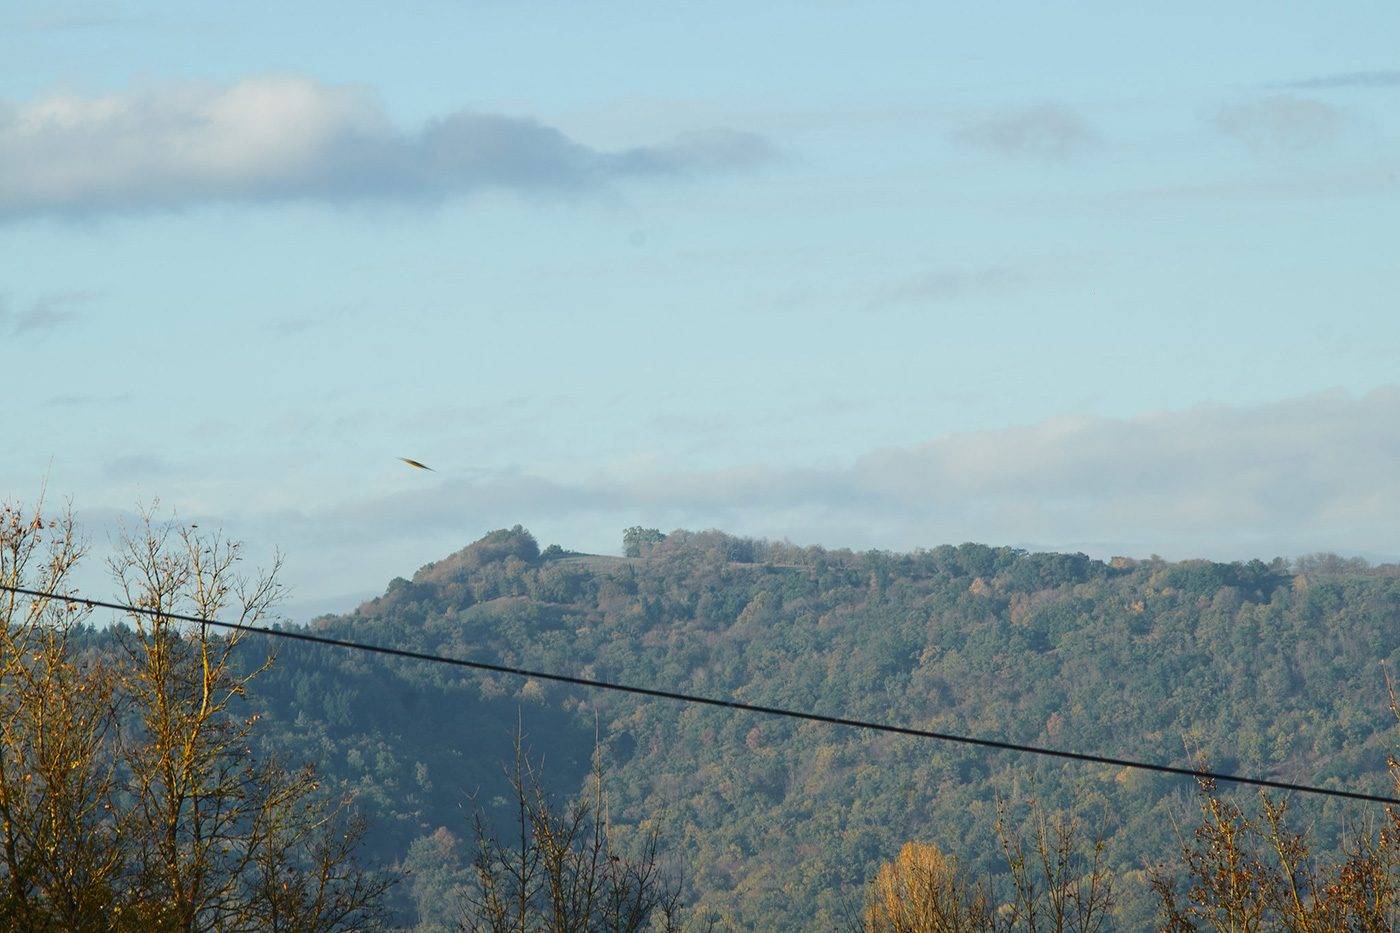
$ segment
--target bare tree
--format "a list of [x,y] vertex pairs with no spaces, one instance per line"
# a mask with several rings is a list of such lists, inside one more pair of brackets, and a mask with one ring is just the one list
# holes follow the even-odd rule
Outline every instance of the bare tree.
[[1060,813],[1051,817],[1034,805],[1030,817],[1030,845],[1011,826],[1005,806],[999,807],[996,829],[1010,871],[1014,895],[1001,917],[1007,929],[1084,933],[1102,930],[1117,899],[1112,876],[1104,861],[1105,841],[1097,836],[1081,844],[1082,828],[1077,819]]
[[517,740],[515,765],[510,777],[516,805],[516,838],[507,844],[493,834],[479,812],[475,819],[477,850],[473,863],[473,883],[465,896],[460,929],[477,933],[548,931],[552,933],[629,933],[656,928],[671,931],[679,929],[680,886],[664,872],[658,858],[658,839],[655,829],[644,838],[639,851],[630,855],[617,848],[606,817],[601,756],[597,756],[587,792],[560,808],[541,787],[538,774]]
[[[1378,825],[1352,825],[1337,856],[1315,856],[1306,834],[1289,827],[1287,800],[1277,800],[1261,792],[1255,815],[1217,795],[1213,781],[1200,781],[1201,823],[1182,847],[1179,864],[1156,865],[1149,879],[1159,898],[1163,929],[1175,933],[1202,930],[1230,931],[1285,930],[1294,933],[1322,933],[1326,931],[1374,931],[1400,929],[1400,810],[1387,806]],[[1386,683],[1392,713],[1400,722],[1400,702],[1387,670]],[[1393,756],[1388,759],[1390,781],[1400,795],[1400,762]]]
[[1299,932],[1395,930],[1397,853],[1392,825],[1377,833],[1360,829],[1349,836],[1339,857],[1325,861],[1314,856],[1305,834],[1289,829],[1286,803],[1261,794],[1257,816],[1218,796],[1210,782],[1201,782],[1201,823],[1182,849],[1180,863],[1156,866],[1149,878],[1160,900],[1163,929],[1175,933],[1200,930],[1237,931],[1283,930]]

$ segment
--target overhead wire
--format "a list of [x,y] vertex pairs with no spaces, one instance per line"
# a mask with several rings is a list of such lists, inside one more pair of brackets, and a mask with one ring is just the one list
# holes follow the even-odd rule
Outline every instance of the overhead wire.
[[537,670],[511,665],[466,659],[341,639],[299,630],[223,621],[144,607],[0,584],[1,590],[36,599],[47,599],[246,633],[412,660],[653,698],[825,724],[1079,762],[1140,770],[1205,781],[1226,783],[1390,805],[1400,806],[1400,798],[1334,788],[1060,749],[811,712]]

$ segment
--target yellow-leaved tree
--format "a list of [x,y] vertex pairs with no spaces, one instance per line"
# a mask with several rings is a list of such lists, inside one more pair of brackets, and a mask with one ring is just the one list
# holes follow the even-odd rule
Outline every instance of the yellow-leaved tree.
[[364,829],[322,792],[310,768],[288,771],[251,753],[255,720],[243,702],[249,687],[271,660],[252,663],[240,656],[239,639],[175,617],[227,618],[250,625],[265,621],[281,593],[276,572],[243,575],[241,547],[219,535],[156,521],[148,511],[134,531],[124,536],[108,565],[126,603],[138,608],[98,651],[82,645],[87,612],[71,599],[73,571],[84,555],[71,516],[7,506],[0,513],[0,584],[60,595],[55,599],[0,592],[0,925],[7,929],[162,930],[333,930],[362,928],[378,917],[386,881],[359,867],[353,855]]
[[1012,826],[1005,806],[999,809],[995,830],[1007,864],[1011,887],[999,898],[986,880],[969,878],[959,870],[957,861],[930,844],[907,842],[894,860],[883,865],[867,887],[861,927],[864,933],[983,933],[1001,930],[1095,933],[1106,928],[1116,897],[1112,876],[1105,865],[1103,840],[1086,840],[1076,819],[1062,815],[1050,816],[1034,805],[1029,816],[1029,838]]
[[895,859],[881,866],[869,888],[865,913],[865,930],[869,933],[953,933],[957,931],[990,929],[992,918],[987,892],[979,885],[969,884],[959,876],[956,860],[945,855],[934,845],[909,841],[903,846]]

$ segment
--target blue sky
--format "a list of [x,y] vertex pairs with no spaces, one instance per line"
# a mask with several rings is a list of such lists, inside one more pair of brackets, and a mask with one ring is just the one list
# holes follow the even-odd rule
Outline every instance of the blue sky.
[[[339,604],[499,526],[525,522],[546,543],[614,552],[625,524],[710,527],[818,544],[904,548],[971,539],[1026,546],[1227,558],[1329,549],[1384,557],[1398,553],[1400,421],[1400,254],[1393,245],[1400,214],[1400,8],[1381,2],[1283,10],[1275,4],[1179,4],[1153,12],[1130,5],[453,3],[224,4],[10,3],[0,15],[0,358],[9,374],[0,494],[28,499],[48,469],[51,495],[70,497],[98,538],[137,502],[156,497],[183,516],[219,522],[260,549],[281,546],[299,606]],[[394,456],[428,461],[438,473],[407,472]]]

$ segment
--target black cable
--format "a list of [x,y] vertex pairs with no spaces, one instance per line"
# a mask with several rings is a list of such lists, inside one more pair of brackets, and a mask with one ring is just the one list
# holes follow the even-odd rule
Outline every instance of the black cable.
[[873,722],[623,684],[484,662],[467,660],[316,635],[305,632],[234,623],[16,587],[0,584],[0,590],[36,598],[45,598],[209,626],[391,656],[631,694],[895,734],[1091,763],[1138,769],[1179,776],[1400,806],[1400,799],[1385,796],[1090,754]]

